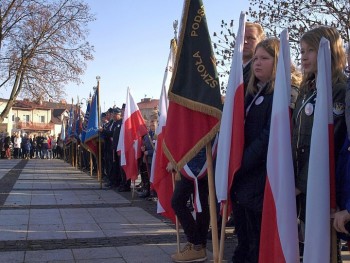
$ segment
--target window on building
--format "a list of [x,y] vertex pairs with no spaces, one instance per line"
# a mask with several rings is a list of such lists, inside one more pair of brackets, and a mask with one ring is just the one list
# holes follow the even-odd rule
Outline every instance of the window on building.
[[23,115],[22,121],[25,122],[29,122],[30,120],[29,115]]
[[12,122],[16,121],[15,120],[15,115],[12,115]]
[[41,123],[45,123],[45,116],[40,116],[39,119],[40,117],[40,121]]

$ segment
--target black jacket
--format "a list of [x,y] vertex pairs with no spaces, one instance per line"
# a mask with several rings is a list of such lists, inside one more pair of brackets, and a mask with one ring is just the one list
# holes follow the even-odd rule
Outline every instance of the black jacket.
[[113,132],[113,137],[112,146],[113,150],[117,150],[117,148],[119,140],[120,133],[123,120],[121,119],[116,121],[115,122]]
[[347,81],[346,95],[345,100],[345,114],[347,130],[347,134],[349,141],[350,139],[350,76]]
[[[306,193],[307,185],[308,171],[311,139],[311,136],[314,118],[314,111],[317,94],[314,81],[310,81],[308,89],[302,89],[296,102],[296,106],[293,112],[292,121],[292,143],[293,159],[296,181],[296,186],[302,193]],[[344,114],[345,104],[345,96],[346,84],[338,84],[333,87],[333,107],[334,129],[334,144],[336,161],[346,136],[346,127]]]
[[266,87],[254,100],[254,96],[247,94],[245,101],[245,108],[251,105],[248,113],[246,114],[244,132],[245,140],[243,157],[240,170],[236,173],[233,181],[232,196],[234,202],[236,202],[245,207],[255,211],[262,211],[266,174],[266,165],[271,116],[273,97],[273,93],[269,94],[266,94]]
[[251,74],[251,60],[243,69],[243,73],[244,89],[244,93],[246,93],[246,91],[249,81]]

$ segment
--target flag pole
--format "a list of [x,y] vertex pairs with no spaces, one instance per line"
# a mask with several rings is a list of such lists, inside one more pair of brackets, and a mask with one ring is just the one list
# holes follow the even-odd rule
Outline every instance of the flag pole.
[[219,253],[218,235],[217,220],[217,213],[215,195],[214,179],[213,174],[213,170],[212,149],[210,141],[206,146],[206,153],[208,177],[209,196],[210,218],[210,222],[212,230],[212,235],[213,257],[213,261],[216,262],[220,262],[218,257]]
[[[79,169],[79,165],[80,157],[79,150],[79,146],[78,142],[79,144],[78,138],[79,134],[77,134],[76,143],[76,169]],[[79,123],[77,123],[78,119],[80,123],[80,111],[79,96],[77,96],[77,112],[78,116],[76,118],[76,122],[75,133],[77,130],[77,124],[78,126],[79,127]],[[78,132],[79,130],[79,129],[78,127]]]
[[[176,42],[178,37],[177,33],[178,25],[178,20],[173,21],[174,37],[170,42],[170,47],[172,50],[174,42],[176,46],[176,44]],[[175,220],[177,239],[177,251],[179,254],[180,250],[180,244],[179,225],[179,221],[177,215],[175,215]],[[176,177],[174,173],[172,171],[172,177],[173,189],[173,193],[175,190],[175,183]],[[177,178],[180,178],[179,172],[177,172]],[[176,47],[175,48],[174,52],[176,55]],[[166,109],[168,109],[168,105],[167,104]],[[167,102],[166,100],[165,102]],[[174,65],[174,62],[173,63]]]
[[[100,183],[100,189],[102,189],[102,179],[101,162],[102,164],[101,157],[101,134],[99,129],[98,132],[98,180]],[[96,76],[97,84],[97,93],[98,99],[97,103],[98,111],[98,117],[97,115],[98,121],[98,125],[100,125],[100,114],[101,116],[100,107],[100,97],[99,93],[100,85],[100,76]]]
[[335,230],[333,226],[333,223],[334,219],[332,219],[330,220],[331,228],[331,261],[329,262],[333,263],[337,263],[338,261],[338,250],[337,239],[337,235]]
[[[222,221],[221,226],[221,232],[219,248],[219,262],[222,262],[224,254],[224,250],[225,234],[225,230],[227,221],[228,201],[224,202],[223,207]],[[212,239],[214,239],[213,230],[212,232]]]
[[[78,169],[80,168],[78,166],[79,162],[79,151],[78,138],[75,138],[76,142],[75,153],[75,168]],[[79,114],[80,109],[79,106],[79,97],[78,95],[77,104],[77,114]],[[75,122],[75,132],[77,131],[77,127],[76,127],[78,123],[77,122],[76,120]],[[77,118],[81,117],[78,115]]]
[[63,144],[63,159],[66,163],[66,146],[64,141]]
[[[71,164],[74,168],[74,162],[75,164],[74,157],[74,143],[72,139],[70,139],[71,143],[70,149],[71,157]],[[71,130],[69,135],[71,138],[71,135],[73,127],[73,118],[71,120]],[[72,116],[70,117],[73,117],[73,116],[74,110],[73,112],[74,100],[72,96]]]
[[[177,244],[177,251],[179,254],[180,250],[180,242],[179,227],[179,223],[177,215],[175,215],[175,224],[176,228]],[[179,178],[180,176],[179,172],[176,172],[176,175],[173,171],[172,173],[172,177],[173,191],[174,193],[175,187],[175,182],[176,178],[175,177]]]
[[89,151],[90,159],[90,176],[92,176],[93,168],[93,162],[92,155],[91,151]]

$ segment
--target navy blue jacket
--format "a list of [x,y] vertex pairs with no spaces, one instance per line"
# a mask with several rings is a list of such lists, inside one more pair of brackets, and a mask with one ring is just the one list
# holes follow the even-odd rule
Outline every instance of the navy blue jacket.
[[246,116],[244,130],[245,134],[244,152],[240,170],[235,175],[231,194],[233,201],[238,203],[241,205],[254,211],[262,211],[266,174],[267,151],[268,147],[273,97],[273,93],[269,94],[266,94],[266,87],[257,98],[253,101],[254,97],[253,95],[247,94],[245,101],[245,109],[251,104],[250,110]]

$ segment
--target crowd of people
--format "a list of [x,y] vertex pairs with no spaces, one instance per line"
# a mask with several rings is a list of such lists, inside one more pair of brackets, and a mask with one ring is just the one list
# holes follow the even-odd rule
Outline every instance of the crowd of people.
[[0,141],[1,159],[31,159],[35,158],[46,159],[50,159],[63,158],[63,142],[61,141],[59,136],[41,133],[30,134],[28,133],[22,133],[21,131],[13,132],[11,136],[8,132],[0,132]]
[[[120,164],[120,157],[117,150],[125,105],[125,103],[121,108],[117,107],[111,108],[107,111],[101,114],[101,120],[102,124],[100,128],[101,136],[104,140],[102,152],[102,177],[106,187],[116,189],[121,192],[126,192],[131,191],[131,179],[127,180],[126,175]],[[151,120],[147,122],[149,131],[143,138],[141,148],[142,157],[138,159],[139,173],[141,177],[141,183],[135,187],[137,187],[137,193],[140,198],[145,198],[156,199],[157,195],[155,191],[151,188],[150,179],[150,174],[155,143],[155,130],[157,126],[157,120]]]
[[[233,263],[257,263],[259,259],[260,236],[266,174],[267,157],[273,97],[280,44],[279,38],[266,38],[262,26],[257,23],[246,22],[243,55],[243,74],[245,94],[244,150],[240,169],[236,172],[231,190],[232,216],[238,241],[232,259]],[[334,128],[334,150],[336,174],[337,211],[332,211],[335,229],[343,240],[349,240],[350,203],[350,82],[346,73],[346,55],[340,34],[334,27],[318,26],[306,32],[300,39],[302,72],[298,71],[292,62],[290,107],[291,113],[292,137],[291,141],[295,176],[295,191],[299,222],[305,223],[309,159],[315,106],[317,102],[317,93],[316,80],[318,71],[317,64],[317,55],[321,38],[326,38],[330,42],[332,87]],[[172,206],[183,228],[188,241],[185,247],[171,257],[174,262],[193,262],[206,260],[206,242],[209,225],[208,185],[206,175],[198,177],[198,182],[191,180],[180,171],[180,179],[176,183],[172,200]],[[102,114],[100,132],[104,141],[102,151],[102,176],[106,187],[116,189],[121,192],[131,191],[131,181],[127,179],[120,163],[120,157],[117,150],[125,104],[121,107],[111,108]],[[62,158],[63,154],[61,142],[55,136],[23,134],[15,133],[11,136],[3,133],[0,138],[1,158],[40,158],[44,159]],[[156,138],[155,132],[157,120],[148,122],[149,132],[144,136],[141,148],[142,156],[139,160],[139,171],[141,178],[138,192],[139,198],[156,198],[157,194],[152,188],[150,181],[150,174]],[[205,161],[205,149],[202,149],[187,165],[191,173],[198,175]],[[193,216],[193,210],[187,203],[196,194],[194,188],[199,188],[198,194],[202,209]],[[87,168],[90,164],[87,150],[82,147],[81,166]],[[300,242],[300,255],[303,256],[303,236],[299,234]],[[170,163],[167,169],[173,172],[173,167]],[[348,66],[350,63],[350,52],[348,52]],[[94,160],[94,169],[96,169],[96,160]]]

